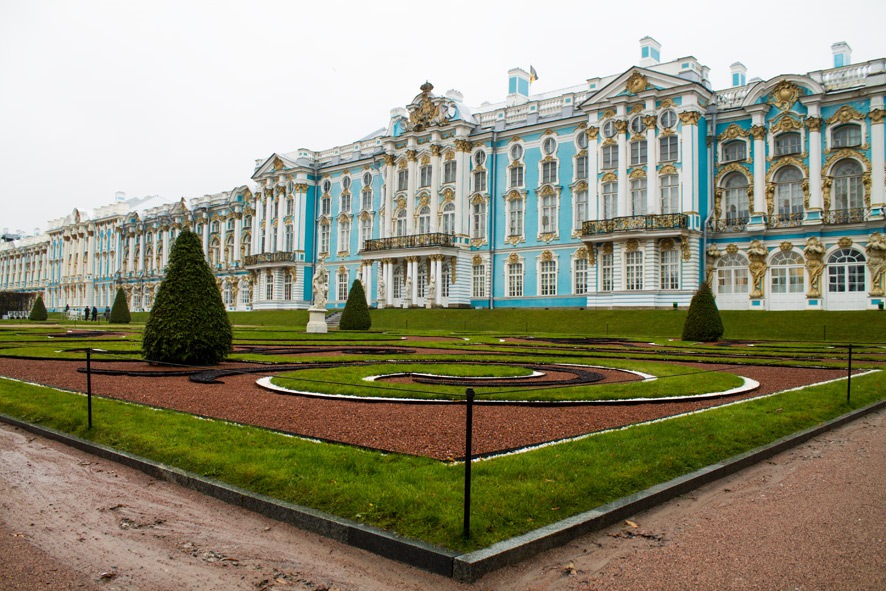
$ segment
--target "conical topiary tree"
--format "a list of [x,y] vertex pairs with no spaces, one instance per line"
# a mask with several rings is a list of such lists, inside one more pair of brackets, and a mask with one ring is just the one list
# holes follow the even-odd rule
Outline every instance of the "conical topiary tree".
[[117,291],[110,315],[109,320],[110,323],[127,324],[131,322],[131,315],[125,293],[121,286]]
[[354,280],[351,287],[345,307],[339,322],[339,329],[344,330],[368,330],[371,326],[371,320],[362,283],[358,280]]
[[200,238],[188,229],[179,235],[170,252],[166,275],[158,290],[143,336],[142,351],[147,360],[161,362],[196,365],[214,364],[223,360],[232,351],[232,329],[213,275],[205,259]]
[[45,321],[48,317],[47,310],[44,304],[43,300],[42,295],[38,295],[36,300],[30,312],[29,320],[36,321]]
[[709,285],[704,281],[692,298],[683,329],[682,337],[683,341],[692,341],[711,342],[719,340],[724,333],[724,329],[714,297]]

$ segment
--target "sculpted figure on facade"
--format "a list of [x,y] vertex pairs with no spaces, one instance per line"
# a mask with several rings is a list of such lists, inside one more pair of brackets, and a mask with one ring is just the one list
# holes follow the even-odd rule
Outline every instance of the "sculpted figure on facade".
[[814,298],[821,297],[821,287],[820,282],[824,267],[823,257],[826,250],[825,247],[818,238],[813,236],[807,239],[804,249],[804,253],[806,258],[806,267],[809,283],[809,288],[806,294],[808,298]]
[[750,260],[749,267],[753,281],[753,287],[750,298],[759,298],[763,297],[763,283],[767,267],[765,260],[768,252],[765,246],[759,240],[755,240],[750,243],[747,253]]
[[871,274],[871,296],[879,297],[884,295],[884,279],[886,275],[886,241],[879,232],[875,232],[871,236],[866,247],[866,252],[868,259],[868,264]]
[[713,288],[712,281],[718,259],[723,255],[716,245],[712,244],[707,247],[706,252],[705,282],[709,287]]

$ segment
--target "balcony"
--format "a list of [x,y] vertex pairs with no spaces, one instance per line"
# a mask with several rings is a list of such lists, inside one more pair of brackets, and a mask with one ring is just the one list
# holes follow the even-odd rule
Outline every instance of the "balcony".
[[399,249],[430,247],[454,247],[456,244],[454,235],[442,233],[427,233],[423,234],[391,237],[378,239],[366,240],[363,248],[360,252],[376,252]]
[[824,223],[832,225],[858,223],[865,222],[865,208],[853,208],[851,209],[843,209],[828,211],[824,217]]
[[793,212],[789,213],[782,213],[769,216],[768,222],[769,228],[778,228],[797,227],[802,225],[804,217],[803,212]]
[[709,230],[716,233],[736,233],[745,231],[750,220],[748,213],[743,215],[728,216],[724,219],[711,219],[708,225]]
[[247,266],[266,263],[279,263],[296,262],[298,253],[297,251],[280,251],[276,252],[262,253],[254,255],[249,255],[244,257],[244,265]]
[[603,220],[584,221],[582,225],[582,236],[588,236],[626,232],[644,232],[660,230],[683,230],[688,229],[689,216],[685,214],[664,214],[662,215],[647,215],[620,217]]

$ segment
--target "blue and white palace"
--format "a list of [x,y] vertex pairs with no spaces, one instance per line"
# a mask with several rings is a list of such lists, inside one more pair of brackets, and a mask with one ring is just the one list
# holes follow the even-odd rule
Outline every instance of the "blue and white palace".
[[499,103],[468,106],[459,91],[437,92],[429,82],[405,106],[392,109],[386,127],[342,147],[271,154],[257,162],[251,182],[223,193],[174,202],[158,198],[118,199],[108,206],[51,221],[48,233],[0,244],[0,290],[42,292],[49,308],[111,305],[117,286],[125,287],[132,310],[149,310],[173,241],[185,225],[200,234],[224,301],[230,310],[297,309],[311,306],[312,273],[321,258],[329,271],[329,307],[343,307],[352,281],[361,280],[371,306],[380,307],[657,307],[686,306],[700,282],[709,281],[721,309],[782,310],[859,310],[877,308],[884,300],[886,261],[884,98],[886,94],[886,58],[854,64],[847,43],[833,44],[833,68],[748,82],[744,65],[732,64],[732,88],[711,90],[708,69],[691,56],[661,64],[659,43],[643,38],[638,66],[552,93],[530,94],[530,74],[518,68],[509,71],[507,96]]

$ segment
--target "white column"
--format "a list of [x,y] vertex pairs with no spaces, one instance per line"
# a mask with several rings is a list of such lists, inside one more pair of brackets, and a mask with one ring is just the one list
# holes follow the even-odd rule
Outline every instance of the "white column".
[[242,213],[236,217],[235,216],[234,241],[232,259],[229,264],[240,260],[240,254],[242,234]]
[[304,251],[302,220],[303,218],[303,208],[306,202],[306,193],[301,187],[297,187],[293,196],[293,213],[292,217],[293,231],[293,250],[300,251]]
[[598,146],[598,142],[599,128],[592,126],[587,128],[588,148],[588,219],[598,220],[602,219],[602,210],[598,200],[598,191],[599,185],[597,177],[598,173],[597,167],[599,159]]
[[468,204],[469,194],[467,180],[468,170],[468,153],[470,150],[470,143],[466,140],[457,140],[455,145],[456,149],[455,156],[456,167],[455,212],[455,229],[454,231],[456,235],[464,235],[469,233],[470,224],[465,225],[465,211]]
[[259,249],[261,230],[261,224],[263,220],[262,216],[263,210],[260,192],[255,198],[252,234],[251,243],[251,254],[257,254],[261,251]]
[[371,294],[372,288],[372,269],[373,269],[371,261],[367,261],[364,265],[361,266],[361,281],[363,285],[367,306],[371,306],[372,298]]
[[85,275],[95,275],[96,261],[95,237],[93,232],[87,234],[87,250],[89,259],[88,260],[88,268],[83,270]]
[[438,220],[439,198],[438,192],[440,184],[441,152],[440,146],[432,144],[431,149],[432,152],[431,163],[432,172],[431,177],[430,200],[431,217],[430,228],[430,233],[436,233],[438,230]]
[[164,268],[168,263],[170,247],[170,233],[173,229],[170,227],[166,227],[162,232],[163,255],[162,258],[161,263]]
[[628,123],[624,120],[617,120],[615,123],[617,127],[618,157],[618,217],[627,215],[632,212],[630,205],[628,194],[629,181],[627,177],[628,160],[629,156],[626,129]]
[[220,252],[219,261],[224,269],[229,262],[227,259],[226,249],[227,227],[227,216],[220,217]]
[[763,214],[767,213],[765,197],[765,179],[766,175],[765,144],[765,124],[763,114],[753,114],[753,124],[751,128],[751,133],[754,139],[753,144],[754,148],[753,163],[754,187],[753,210],[750,214]]
[[407,229],[406,234],[411,235],[417,233],[414,221],[415,207],[415,200],[417,180],[416,175],[416,159],[417,155],[415,150],[407,150],[407,157],[408,182],[407,193],[407,210],[406,223]]
[[808,132],[809,152],[809,187],[810,197],[809,208],[820,212],[823,208],[822,181],[822,168],[821,121],[818,104],[809,105],[809,113],[806,123]]
[[209,259],[209,234],[210,222],[208,212],[204,213],[203,221],[202,244],[205,258],[208,262]]
[[393,198],[396,180],[395,157],[391,154],[385,154],[385,171],[386,179],[385,183],[384,206],[385,213],[384,226],[379,235],[385,238],[393,236],[393,227],[394,213]]
[[442,286],[444,281],[442,277],[442,259],[440,256],[436,256],[434,260],[434,278],[436,285],[435,303],[438,307],[442,305]]
[[384,303],[386,307],[392,306],[393,296],[393,273],[391,259],[385,259],[383,262],[383,274],[385,285],[385,294]]
[[656,168],[657,158],[656,125],[656,120],[654,115],[650,115],[644,118],[644,123],[646,124],[647,160],[647,212],[651,214],[656,215],[661,213],[660,198],[658,191],[658,176]]
[[145,257],[146,245],[144,240],[146,235],[143,232],[139,237],[139,250],[138,265],[137,272],[144,272],[145,268]]
[[886,202],[886,195],[884,195],[884,168],[881,164],[886,158],[884,144],[884,111],[883,96],[871,98],[871,110],[870,114],[871,124],[871,160],[873,164],[871,174],[871,207],[882,207]]
[[681,212],[698,211],[696,189],[696,184],[698,161],[696,144],[697,124],[700,114],[699,112],[690,111],[681,113],[680,118],[682,125],[682,148],[681,153],[682,171]]
[[279,252],[284,250],[285,246],[284,224],[285,212],[285,195],[282,193],[276,197],[278,215],[277,216],[277,238],[275,250]]
[[412,305],[417,305],[418,281],[418,257],[410,257],[409,264],[409,271],[408,275],[411,279],[411,289],[410,300]]

